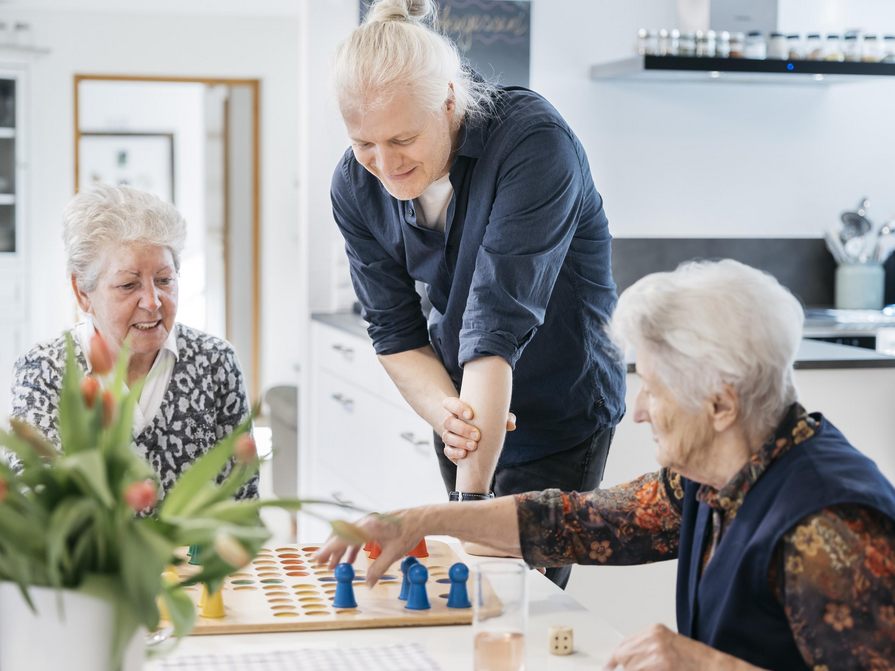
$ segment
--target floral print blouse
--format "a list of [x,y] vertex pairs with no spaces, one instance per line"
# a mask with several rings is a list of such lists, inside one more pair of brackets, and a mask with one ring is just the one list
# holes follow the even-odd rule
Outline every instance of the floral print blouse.
[[[873,509],[857,505],[836,505],[805,518],[785,535],[775,550],[768,577],[771,588],[785,610],[795,641],[808,667],[816,671],[851,669],[895,670],[895,521]],[[629,565],[677,558],[682,504],[684,494],[680,476],[664,468],[612,489],[565,493],[555,489],[516,495],[522,555],[530,565],[553,566],[571,563]],[[712,549],[736,515],[747,493],[770,464],[787,450],[813,436],[821,416],[807,413],[800,405],[794,404],[773,436],[721,490],[701,485],[696,498],[713,508],[713,543],[707,543],[703,566],[710,561]]]

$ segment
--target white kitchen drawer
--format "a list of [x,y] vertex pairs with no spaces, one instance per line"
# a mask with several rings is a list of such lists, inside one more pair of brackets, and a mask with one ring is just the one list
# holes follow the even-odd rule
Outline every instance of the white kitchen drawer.
[[359,386],[388,402],[403,408],[409,407],[377,358],[371,342],[366,336],[358,336],[320,322],[313,321],[312,326],[312,346],[316,364],[319,369],[328,371],[355,385]]
[[318,373],[315,391],[318,405],[316,439],[311,451],[314,473],[318,465],[339,476],[348,497],[372,502],[374,509],[383,510],[445,500],[445,495],[434,451],[431,428],[410,410],[396,407],[369,392],[325,371]]

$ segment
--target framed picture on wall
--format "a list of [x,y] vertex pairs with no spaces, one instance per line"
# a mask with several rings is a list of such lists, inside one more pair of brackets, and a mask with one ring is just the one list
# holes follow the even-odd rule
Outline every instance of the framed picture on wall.
[[80,132],[78,179],[78,190],[83,190],[98,182],[116,185],[127,185],[151,192],[168,202],[176,204],[174,183],[174,133],[142,132]]

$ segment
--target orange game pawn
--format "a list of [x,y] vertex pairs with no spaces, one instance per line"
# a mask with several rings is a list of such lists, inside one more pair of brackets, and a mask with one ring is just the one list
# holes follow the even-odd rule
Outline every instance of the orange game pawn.
[[380,556],[381,552],[381,547],[378,543],[374,542],[368,542],[363,548],[368,554],[368,558],[371,560],[375,560]]
[[424,558],[429,556],[429,555],[425,539],[424,537],[417,545],[408,555],[408,556],[416,558]]

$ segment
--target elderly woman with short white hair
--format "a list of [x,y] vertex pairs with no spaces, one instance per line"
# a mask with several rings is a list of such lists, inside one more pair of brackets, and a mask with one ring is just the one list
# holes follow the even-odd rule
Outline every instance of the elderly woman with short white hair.
[[[372,583],[423,534],[447,534],[489,544],[539,567],[572,562],[586,564],[636,564],[678,558],[677,601],[678,634],[659,625],[618,645],[607,666],[634,670],[895,668],[895,487],[824,417],[800,407],[791,371],[801,336],[803,314],[798,301],[769,275],[728,260],[684,265],[673,272],[648,275],[622,294],[610,326],[620,345],[634,349],[641,386],[633,411],[633,421],[651,423],[660,470],[615,488],[579,493],[548,489],[463,507],[435,506],[399,511],[394,518],[368,518],[360,524],[383,551],[367,574]],[[348,550],[344,541],[332,538],[319,554],[334,563]]]
[[[87,354],[95,332],[101,334],[114,358],[126,341],[129,352],[126,381],[127,385],[146,377],[134,414],[134,448],[157,472],[162,489],[166,492],[185,468],[245,420],[249,413],[242,372],[232,347],[223,340],[176,322],[180,260],[186,236],[186,222],[174,206],[151,194],[131,187],[101,185],[73,197],[63,215],[63,236],[72,289],[85,320],[71,330],[78,362],[86,374],[93,370]],[[39,429],[59,449],[58,406],[66,349],[64,335],[48,343],[39,344],[16,363],[12,415]],[[239,492],[238,497],[257,497],[257,476]]]

